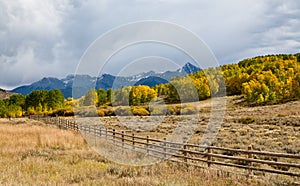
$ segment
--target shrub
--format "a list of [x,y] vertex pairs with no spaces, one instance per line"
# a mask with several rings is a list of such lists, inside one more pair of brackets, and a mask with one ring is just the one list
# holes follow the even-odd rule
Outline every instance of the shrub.
[[167,108],[169,110],[170,114],[175,115],[180,115],[181,111],[181,106],[179,105],[174,106],[172,105],[168,105]]
[[32,108],[28,108],[27,112],[29,116],[30,115],[35,115],[36,113],[34,109]]
[[120,168],[121,167],[113,166],[109,166],[108,168],[107,166],[106,172],[111,175],[119,175],[121,171]]
[[150,115],[149,111],[142,107],[134,107],[132,110],[132,114],[135,115],[142,116],[146,116]]
[[76,109],[76,115],[80,116],[84,116],[84,110],[82,109]]
[[188,105],[184,105],[184,106],[181,111],[181,114],[185,115],[196,114],[197,113],[197,109],[195,105],[189,104]]
[[74,116],[74,112],[73,109],[67,109],[64,114],[64,116]]
[[114,112],[116,115],[123,116],[128,116],[132,115],[132,113],[130,107],[124,106],[126,107],[117,107]]
[[50,116],[74,116],[74,112],[73,109],[69,109],[63,108],[61,109],[60,109],[53,111],[52,110],[47,112],[46,114]]
[[257,119],[251,116],[248,116],[244,118],[240,118],[238,121],[239,123],[246,124],[250,124],[255,122],[256,120]]
[[99,117],[101,117],[105,116],[105,112],[102,110],[98,110],[96,111]]
[[104,110],[103,110],[105,114],[105,116],[115,116],[115,113],[113,109],[111,108],[112,109],[109,108]]
[[167,108],[170,114],[172,115],[176,112],[175,111],[174,107],[170,106],[167,106]]
[[150,109],[151,115],[170,115],[170,110],[168,108],[162,107],[153,107]]
[[96,110],[86,110],[86,112],[84,114],[85,117],[96,117],[98,115]]

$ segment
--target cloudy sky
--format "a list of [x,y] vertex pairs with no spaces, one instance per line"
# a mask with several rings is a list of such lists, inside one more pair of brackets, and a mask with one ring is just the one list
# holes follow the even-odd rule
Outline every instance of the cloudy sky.
[[[298,53],[300,48],[300,2],[296,0],[230,0],[226,1],[216,0],[209,1],[203,0],[135,0],[129,1],[113,0],[0,0],[0,87],[8,89],[38,80],[42,77],[49,76],[61,78],[75,72],[80,59],[90,44],[103,34],[116,27],[132,22],[147,20],[158,20],[165,21],[180,25],[196,34],[209,46],[220,64],[233,63],[243,58],[275,53]],[[152,61],[163,60],[171,62],[167,59],[176,56],[180,66],[189,58],[180,55],[164,46],[147,45],[136,47],[125,52],[120,52],[119,58],[112,59],[111,65],[107,65],[105,72],[116,74],[120,71],[116,66],[131,62],[125,59],[136,60],[145,63],[150,63],[151,57],[146,60],[147,56],[154,56]],[[135,53],[143,54],[134,58],[130,55]]]

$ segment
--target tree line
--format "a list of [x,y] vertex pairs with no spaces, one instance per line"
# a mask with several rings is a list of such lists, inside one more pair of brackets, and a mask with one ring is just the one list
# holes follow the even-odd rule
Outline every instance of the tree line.
[[36,90],[31,92],[31,93],[27,95],[17,94],[12,95],[11,97],[3,100],[0,100],[0,116],[3,117],[20,117],[27,114],[35,114],[52,113],[52,112],[65,107],[65,101],[64,96],[60,90]]
[[274,55],[260,56],[243,60],[236,64],[229,64],[214,68],[210,68],[182,77],[174,77],[169,83],[157,85],[153,87],[143,85],[126,87],[116,90],[109,89],[106,91],[102,89],[89,91],[85,97],[88,100],[93,97],[96,102],[85,101],[85,105],[89,105],[93,104],[97,106],[113,104],[118,105],[126,105],[139,106],[159,97],[164,99],[165,103],[172,103],[189,102],[211,98],[213,96],[218,96],[226,88],[226,95],[242,95],[247,103],[253,105],[275,104],[298,99],[300,98],[300,54],[281,54],[279,55]]

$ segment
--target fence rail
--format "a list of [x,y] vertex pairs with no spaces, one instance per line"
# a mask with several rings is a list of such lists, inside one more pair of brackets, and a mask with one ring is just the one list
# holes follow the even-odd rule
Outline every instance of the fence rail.
[[206,146],[187,143],[180,143],[168,141],[166,138],[162,139],[156,139],[149,136],[144,137],[135,135],[135,134],[122,131],[117,131],[113,129],[101,128],[97,126],[81,125],[67,119],[58,117],[44,117],[32,114],[31,119],[40,120],[44,121],[45,123],[55,125],[63,129],[68,129],[81,132],[85,135],[91,135],[96,138],[101,138],[112,141],[114,144],[124,148],[128,148],[137,151],[141,151],[158,158],[167,158],[170,160],[204,168],[209,168],[214,165],[239,168],[246,170],[246,174],[250,176],[259,173],[270,173],[286,175],[300,178],[300,154],[294,154],[270,152],[253,150],[251,146],[246,149],[235,149],[212,146]]

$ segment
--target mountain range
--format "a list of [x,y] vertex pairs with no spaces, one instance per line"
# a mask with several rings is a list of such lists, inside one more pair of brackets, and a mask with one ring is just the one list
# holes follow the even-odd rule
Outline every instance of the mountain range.
[[154,86],[159,84],[163,84],[169,82],[173,78],[177,76],[182,76],[196,72],[201,70],[200,68],[190,63],[186,63],[183,67],[178,69],[175,71],[167,71],[162,73],[158,73],[153,71],[146,72],[131,76],[126,77],[110,75],[111,74],[103,74],[97,77],[92,77],[88,75],[69,75],[62,79],[51,77],[45,77],[42,79],[29,85],[20,86],[12,90],[12,92],[26,95],[35,90],[48,90],[57,89],[61,90],[65,97],[65,98],[72,97],[77,98],[83,96],[87,90],[92,89],[92,88],[97,89],[102,88],[106,90],[110,88],[120,88],[124,86],[143,85]]

